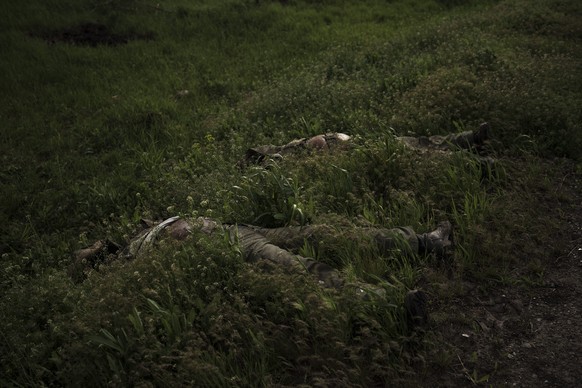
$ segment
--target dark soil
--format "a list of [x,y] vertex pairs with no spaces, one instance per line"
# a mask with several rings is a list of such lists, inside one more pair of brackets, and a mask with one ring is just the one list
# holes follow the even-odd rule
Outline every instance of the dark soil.
[[[546,216],[559,221],[561,232],[557,233],[548,225],[546,236],[536,236],[537,244],[546,244],[539,250],[547,254],[539,260],[538,278],[521,276],[531,270],[534,259],[519,252],[513,253],[522,256],[510,273],[520,275],[499,280],[497,286],[481,281],[459,281],[458,289],[450,292],[454,295],[447,303],[434,302],[432,335],[434,341],[443,345],[430,358],[427,379],[419,384],[425,386],[458,386],[481,385],[527,387],[582,387],[582,329],[580,325],[582,314],[582,179],[571,164],[548,163],[548,176],[553,180],[551,192],[535,194],[539,217],[530,219],[532,223],[543,223]],[[563,253],[552,255],[556,248]]]
[[102,24],[92,23],[84,23],[79,25],[59,30],[45,31],[43,32],[31,33],[32,36],[40,38],[51,44],[62,42],[75,45],[95,47],[101,45],[115,46],[125,44],[133,40],[151,40],[155,38],[152,32],[142,33],[134,33],[122,34],[114,33],[106,26]]

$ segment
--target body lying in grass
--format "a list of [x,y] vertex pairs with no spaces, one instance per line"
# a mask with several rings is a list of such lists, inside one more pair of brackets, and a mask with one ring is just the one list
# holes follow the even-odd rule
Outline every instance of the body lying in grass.
[[[374,243],[381,255],[388,256],[396,249],[409,255],[435,254],[442,257],[451,244],[450,238],[451,228],[450,222],[442,222],[433,232],[418,234],[408,227],[389,229],[371,227],[343,230],[327,225],[311,225],[299,227],[265,228],[250,225],[236,224],[222,224],[207,218],[189,219],[173,217],[154,225],[150,225],[124,248],[107,241],[99,241],[90,247],[76,251],[71,273],[76,280],[83,280],[85,269],[97,266],[108,259],[127,259],[138,258],[151,249],[160,238],[171,238],[177,240],[185,240],[195,227],[209,235],[218,230],[228,235],[232,242],[238,243],[245,259],[249,262],[269,262],[282,267],[299,268],[313,275],[322,286],[335,288],[354,287],[357,294],[365,298],[372,294],[381,294],[382,290],[371,285],[362,283],[355,284],[346,282],[340,275],[338,270],[313,258],[301,256],[291,252],[298,249],[306,242],[315,243],[331,235],[342,236],[339,238],[353,239],[363,235]],[[349,142],[350,136],[339,133],[331,133],[310,138],[299,139],[282,146],[261,146],[250,149],[238,165],[242,167],[252,164],[261,164],[268,158],[276,158],[303,149],[323,150],[338,147]],[[477,130],[444,136],[422,137],[418,138],[402,137],[398,139],[408,146],[420,149],[448,151],[461,149],[479,151],[489,136],[489,128],[487,124],[482,124]],[[407,309],[410,316],[418,316],[413,311],[422,312],[420,321],[426,321],[426,316],[423,306],[424,297],[418,292],[410,292],[408,298]]]
[[[285,155],[305,149],[319,151],[345,147],[351,139],[349,135],[341,133],[328,133],[314,136],[310,138],[303,138],[294,140],[282,146],[266,145],[254,147],[247,150],[244,157],[238,163],[239,168],[254,164],[261,164],[269,158],[279,159]],[[407,146],[418,150],[429,151],[447,151],[466,150],[473,151],[479,154],[482,153],[484,146],[490,135],[490,128],[488,123],[483,123],[477,129],[455,133],[444,136],[436,135],[428,137],[426,136],[414,137],[404,136],[396,138]],[[488,165],[492,163],[491,158],[481,157],[482,164]]]
[[[138,259],[153,249],[157,241],[166,238],[185,241],[195,228],[209,235],[216,233],[227,233],[232,242],[238,244],[245,260],[253,263],[266,262],[286,268],[298,268],[312,274],[323,287],[338,288],[353,287],[357,295],[367,300],[372,295],[383,297],[383,290],[372,285],[359,282],[346,282],[337,269],[311,258],[292,253],[291,250],[300,248],[306,241],[319,241],[332,234],[338,235],[337,229],[327,225],[315,225],[300,227],[263,228],[249,225],[223,224],[208,218],[187,219],[176,216],[150,226],[136,237],[123,249],[116,244],[106,241],[99,241],[87,248],[76,251],[71,273],[77,280],[82,280],[84,271],[105,261],[117,259]],[[388,255],[397,249],[406,254],[413,255],[433,254],[440,257],[451,247],[450,237],[452,229],[450,222],[442,222],[433,232],[418,234],[408,227],[390,229],[378,228],[357,228],[358,230],[339,230],[339,238],[349,238],[349,234],[365,235],[373,241],[381,254]],[[420,291],[410,291],[406,301],[407,311],[414,325],[426,322],[426,312],[424,308],[425,297]]]

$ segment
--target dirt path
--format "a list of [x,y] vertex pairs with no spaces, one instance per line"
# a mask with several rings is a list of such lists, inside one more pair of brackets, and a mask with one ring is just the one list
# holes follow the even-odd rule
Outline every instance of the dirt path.
[[567,182],[567,189],[575,199],[569,205],[557,206],[556,211],[564,215],[565,221],[564,227],[568,228],[571,240],[564,244],[570,249],[558,258],[547,258],[544,286],[533,288],[525,301],[525,307],[522,319],[528,324],[525,331],[509,332],[514,336],[507,341],[504,351],[510,359],[502,363],[499,372],[491,382],[516,386],[537,386],[578,387],[582,386],[582,209],[582,182],[573,176]]
[[[509,286],[483,288],[478,282],[463,281],[458,291],[450,302],[436,307],[434,328],[437,341],[446,343],[446,347],[436,351],[431,357],[438,364],[430,366],[429,379],[422,382],[426,386],[446,386],[469,386],[473,384],[520,387],[582,387],[582,179],[571,164],[566,168],[562,165],[552,167],[548,173],[555,181],[555,187],[563,201],[556,201],[552,198],[540,196],[538,200],[547,206],[540,206],[539,211],[558,220],[563,230],[556,236],[539,238],[551,245],[553,240],[563,253],[557,257],[521,258],[524,268],[536,262],[541,264],[540,280],[532,284],[517,283]],[[544,217],[531,222],[544,222]]]
[[[582,387],[582,328],[580,324],[582,313],[582,239],[578,238],[570,252],[557,260],[548,269],[546,286],[534,288],[527,297],[521,319],[526,325],[522,325],[516,330],[507,329],[505,346],[501,351],[507,355],[507,360],[501,360],[498,374],[490,381],[494,384],[529,387],[539,386],[558,387]],[[578,231],[582,230],[578,223]]]

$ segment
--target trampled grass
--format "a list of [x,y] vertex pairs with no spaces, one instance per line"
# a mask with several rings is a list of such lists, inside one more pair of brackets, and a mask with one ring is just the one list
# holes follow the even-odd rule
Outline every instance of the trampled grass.
[[[457,275],[502,272],[521,257],[517,254],[497,255],[497,249],[511,250],[512,234],[539,230],[516,215],[536,198],[512,195],[521,188],[536,186],[541,157],[564,157],[580,161],[582,91],[580,5],[575,1],[440,1],[256,0],[184,1],[85,0],[12,2],[0,4],[0,138],[0,219],[1,359],[0,385],[130,385],[148,382],[158,385],[255,386],[311,384],[378,385],[406,383],[423,343],[408,332],[402,300],[426,266],[439,266],[428,258],[397,254],[375,260],[378,252],[363,239],[337,237],[302,248],[340,269],[348,280],[367,280],[386,291],[385,299],[358,300],[350,291],[327,291],[303,275],[244,263],[236,246],[222,236],[195,235],[184,245],[165,245],[145,260],[102,264],[80,285],[68,277],[72,251],[104,237],[124,244],[139,228],[140,218],[160,219],[177,214],[272,226],[327,223],[341,229],[408,225],[423,233],[445,218],[458,227]],[[410,150],[394,139],[400,135],[433,135],[474,128],[483,121],[491,122],[493,137],[490,154],[498,160],[494,171],[484,174],[476,160],[466,153],[429,155]],[[289,155],[267,169],[235,167],[247,148],[263,144],[285,144],[293,138],[337,131],[354,136],[350,146],[335,153]],[[119,45],[72,44],[62,31],[89,23],[107,26],[110,35],[129,37]]]

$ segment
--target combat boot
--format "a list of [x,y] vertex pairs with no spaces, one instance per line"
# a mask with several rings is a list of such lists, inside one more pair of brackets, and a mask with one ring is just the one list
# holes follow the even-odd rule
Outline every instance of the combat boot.
[[408,327],[411,329],[419,328],[424,326],[428,323],[429,317],[427,307],[427,303],[428,299],[426,294],[422,291],[418,290],[412,290],[407,293],[404,302]]
[[419,236],[419,253],[423,254],[433,254],[438,258],[443,258],[452,247],[452,224],[448,221],[441,221],[434,231]]
[[479,146],[483,145],[485,141],[487,141],[490,137],[490,128],[489,123],[485,122],[481,124],[480,124],[479,128],[473,131],[473,135],[474,143]]

